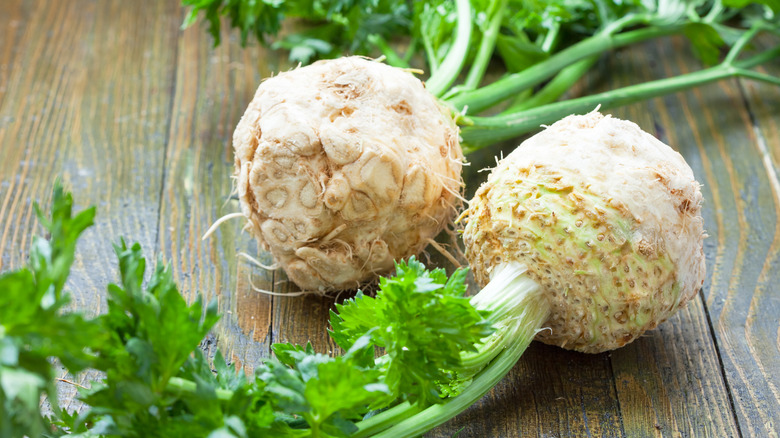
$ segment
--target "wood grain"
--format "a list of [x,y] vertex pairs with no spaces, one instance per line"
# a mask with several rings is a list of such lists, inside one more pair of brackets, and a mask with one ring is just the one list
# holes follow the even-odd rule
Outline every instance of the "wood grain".
[[171,111],[172,118],[167,151],[164,180],[160,203],[159,246],[172,265],[183,294],[191,300],[200,293],[206,301],[217,298],[222,317],[215,331],[219,347],[227,357],[250,369],[262,358],[269,355],[272,297],[252,290],[252,284],[263,289],[273,289],[271,276],[252,266],[237,255],[242,252],[264,260],[269,266],[273,261],[266,255],[258,254],[257,246],[247,233],[242,233],[244,219],[227,221],[205,242],[200,238],[219,217],[239,210],[237,202],[231,199],[233,164],[231,140],[233,129],[253,95],[261,79],[278,69],[275,56],[260,48],[241,48],[235,35],[230,35],[226,28],[220,46],[215,48],[204,27],[197,25],[181,33],[177,48],[175,89]]
[[31,203],[37,199],[45,206],[55,177],[60,176],[75,193],[79,205],[97,204],[99,211],[97,224],[81,242],[71,285],[79,307],[94,312],[99,310],[100,300],[94,299],[114,272],[105,261],[112,259],[111,241],[124,234],[130,235],[148,250],[154,249],[158,205],[174,68],[170,62],[178,30],[178,10],[165,5],[134,8],[117,1],[84,4],[80,9],[64,3],[34,8],[19,26],[26,30],[20,39],[7,82],[8,90],[0,113],[14,120],[0,131],[4,155],[1,168],[3,174],[0,246],[3,250],[3,269],[19,266],[36,225]]
[[[11,72],[15,64],[14,60],[19,54],[19,41],[21,37],[23,28],[22,24],[29,18],[30,12],[30,3],[21,2],[17,2],[8,3],[0,16],[0,29],[3,33],[0,36],[0,40],[4,42],[0,47],[0,106],[1,108],[5,96],[9,90],[8,83]],[[12,119],[9,117],[0,120],[0,128],[4,125],[10,123]]]
[[[777,437],[780,433],[780,350],[780,235],[780,183],[778,179],[780,158],[780,91],[778,87],[752,81],[740,81],[742,98],[746,101],[752,132],[747,137],[751,143],[749,148],[740,147],[740,142],[727,143],[727,151],[734,157],[750,157],[751,166],[740,177],[739,202],[746,203],[746,215],[739,221],[747,223],[747,243],[741,265],[732,276],[728,289],[713,287],[707,302],[715,304],[719,300],[726,300],[722,308],[712,304],[711,316],[718,319],[716,335],[724,352],[724,366],[735,400],[736,409],[743,435],[763,435]],[[771,64],[758,69],[777,77],[780,71],[780,63],[776,60]],[[759,40],[757,47],[765,49],[772,47],[770,38]],[[738,169],[745,169],[744,163],[734,163]],[[733,300],[728,297],[732,290],[737,292]]]
[[608,354],[585,355],[534,342],[525,353],[513,370],[485,397],[458,417],[425,435],[429,437],[450,437],[461,430],[458,436],[473,437],[487,436],[504,437],[546,436],[554,437],[575,436],[603,436],[608,437],[625,436],[622,426],[620,408],[614,386]]
[[[696,119],[700,128],[691,134],[691,144],[696,144],[705,169],[705,226],[712,237],[707,243],[707,254],[711,269],[704,290],[705,303],[739,425],[739,432],[744,436],[777,436],[778,396],[772,393],[773,375],[762,369],[761,356],[774,357],[776,367],[778,358],[775,337],[766,338],[751,336],[748,332],[750,314],[755,302],[766,295],[759,286],[760,279],[776,254],[778,204],[760,149],[760,143],[738,86],[731,82],[679,94],[682,114],[688,119]],[[763,322],[778,328],[778,305],[770,302],[759,309]],[[674,66],[670,65],[671,73],[676,73]]]
[[[718,352],[714,346],[707,312],[699,298],[695,298],[687,307],[657,329],[646,334],[631,345],[613,352],[612,361],[622,411],[629,411],[633,414],[624,416],[624,426],[628,436],[738,436],[738,428],[732,413],[728,393],[720,366]],[[722,84],[712,84],[701,87],[698,99],[690,103],[697,111],[685,112],[677,96],[668,96],[613,111],[618,116],[633,120],[679,151],[692,167],[698,180],[704,182],[703,193],[707,199],[709,185],[704,180],[705,173],[699,165],[700,157],[708,152],[697,147],[693,139],[700,134],[702,123],[701,113],[714,104],[709,99]],[[692,54],[685,40],[677,38],[664,41],[659,44],[645,44],[644,49],[625,53],[626,58],[630,57],[627,75],[610,75],[611,81],[622,85],[633,82],[652,80],[702,68]],[[712,217],[705,204],[704,217]],[[745,110],[736,104],[736,111]]]
[[[7,90],[0,108],[0,120],[12,120],[0,128],[3,155],[0,166],[3,184],[0,188],[0,248],[2,269],[11,269],[23,263],[33,234],[39,232],[32,207],[33,200],[47,205],[54,179],[59,176],[75,194],[78,209],[95,203],[99,212],[95,225],[80,241],[74,266],[68,285],[73,297],[73,306],[88,314],[98,313],[104,306],[105,286],[117,277],[111,243],[123,235],[141,243],[148,254],[154,252],[160,192],[174,68],[173,60],[181,12],[169,3],[140,4],[117,1],[97,2],[51,2],[47,5],[4,1],[3,9],[22,12],[13,19],[20,31],[7,66]],[[75,394],[75,388],[64,385],[65,408]],[[83,384],[97,376],[89,373],[74,379]]]
[[[116,279],[111,242],[121,235],[141,242],[148,256],[158,252],[169,262],[186,298],[218,299],[223,318],[204,347],[212,353],[216,345],[249,371],[269,353],[272,342],[313,343],[318,352],[336,351],[325,331],[333,299],[318,297],[279,297],[256,292],[253,287],[282,294],[296,291],[281,272],[259,269],[237,256],[242,251],[270,265],[272,261],[241,228],[241,220],[227,221],[208,241],[200,238],[215,219],[239,209],[230,197],[232,166],[231,134],[261,79],[289,66],[283,53],[273,53],[257,47],[241,48],[234,33],[224,30],[222,46],[215,48],[202,26],[180,31],[184,13],[176,0],[161,2],[6,0],[0,7],[0,197],[0,271],[22,265],[33,234],[39,231],[31,203],[36,200],[46,205],[54,178],[59,175],[74,192],[79,207],[98,204],[98,222],[82,240],[69,285],[76,309],[92,315],[103,308],[105,284]],[[686,309],[625,348],[607,354],[584,355],[534,343],[509,375],[481,401],[428,437],[612,436],[777,436],[780,425],[780,297],[780,88],[754,82],[733,80],[611,111],[615,116],[632,120],[682,152],[703,185],[708,270],[704,290]],[[669,39],[606,56],[572,91],[573,96],[699,69],[683,39]],[[495,165],[494,155],[506,154],[518,140],[469,157],[465,176],[470,194],[488,175],[477,170]],[[64,386],[62,405],[76,409],[74,388]],[[767,74],[780,75],[780,61],[761,68]],[[74,379],[83,384],[100,376],[88,373]],[[433,265],[444,265],[443,258],[431,252]]]

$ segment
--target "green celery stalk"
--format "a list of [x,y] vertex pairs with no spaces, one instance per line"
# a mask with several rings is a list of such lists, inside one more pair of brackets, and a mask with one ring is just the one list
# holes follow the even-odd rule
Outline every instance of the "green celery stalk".
[[780,47],[776,47],[743,61],[734,62],[734,54],[742,49],[751,35],[746,32],[744,41],[734,47],[729,57],[722,63],[714,67],[678,76],[625,87],[597,94],[548,104],[516,112],[488,117],[473,117],[465,118],[462,134],[465,143],[463,152],[470,153],[500,141],[512,138],[537,129],[544,124],[551,123],[570,114],[590,111],[599,106],[603,109],[616,107],[676,92],[731,77],[744,77],[780,85],[780,79],[772,76],[756,72],[749,69],[780,55]]
[[677,25],[659,27],[652,27],[630,31],[615,35],[603,32],[571,46],[557,53],[546,60],[530,67],[520,72],[509,75],[493,83],[472,91],[464,91],[445,100],[449,105],[459,110],[466,109],[468,113],[478,113],[516,95],[522,91],[540,84],[552,77],[566,67],[579,61],[602,53],[609,50],[664,36],[672,35],[681,32],[683,26]]
[[542,295],[539,285],[527,276],[525,266],[515,263],[498,266],[494,276],[485,288],[470,300],[476,309],[490,311],[489,319],[498,330],[478,347],[477,353],[464,353],[462,357],[464,366],[471,368],[473,374],[471,383],[458,395],[442,403],[425,408],[407,403],[402,404],[357,423],[358,430],[354,438],[373,437],[397,438],[414,437],[456,416],[481,398],[508,373],[526,349],[550,314],[549,303]]

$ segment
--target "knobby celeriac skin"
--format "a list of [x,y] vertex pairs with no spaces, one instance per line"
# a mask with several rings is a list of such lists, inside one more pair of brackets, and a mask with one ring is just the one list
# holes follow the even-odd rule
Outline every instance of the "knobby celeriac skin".
[[632,123],[593,112],[586,115],[566,117],[528,140],[500,162],[469,204],[464,235],[467,257],[479,283],[486,284],[492,269],[502,262],[517,261],[528,265],[528,275],[540,284],[550,304],[550,317],[536,338],[543,342],[583,352],[594,353],[619,348],[662,322],[695,295],[702,285],[705,273],[700,187],[681,155]]
[[449,113],[410,72],[360,57],[349,57],[319,62],[271,77],[261,84],[234,132],[235,169],[242,212],[249,221],[248,228],[298,286],[306,290],[328,291],[354,288],[391,268],[394,261],[420,253],[432,238],[448,225],[457,209],[462,188],[461,170],[463,158],[459,143],[458,129]]

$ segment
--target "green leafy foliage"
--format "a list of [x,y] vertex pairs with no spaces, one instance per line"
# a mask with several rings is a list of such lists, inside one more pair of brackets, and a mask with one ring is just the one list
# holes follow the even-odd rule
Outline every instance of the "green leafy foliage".
[[176,393],[185,407],[182,412],[187,412],[203,426],[202,433],[211,436],[242,437],[265,436],[286,430],[286,424],[277,420],[267,392],[262,381],[247,379],[246,374],[232,364],[228,364],[221,353],[217,351],[210,367],[207,359],[200,350],[195,350],[193,354],[185,363],[179,375],[183,382],[195,382],[195,391],[187,391],[185,387],[175,386],[181,390],[176,390],[169,384],[167,393]]
[[366,355],[371,352],[367,337],[341,356],[335,357],[316,353],[310,344],[305,347],[289,344],[274,344],[273,349],[278,359],[265,361],[256,371],[257,379],[263,381],[265,390],[274,397],[272,402],[277,412],[294,418],[299,417],[304,419],[309,428],[308,436],[346,437],[355,432],[354,421],[361,419],[374,405],[385,406],[394,399],[387,386],[381,382],[381,370],[366,361]]
[[[717,64],[724,45],[732,43],[757,22],[769,23],[776,30],[780,14],[780,0],[672,0],[654,1],[632,0],[610,1],[588,0],[469,0],[472,35],[466,50],[452,50],[457,34],[458,15],[455,2],[448,0],[432,0],[413,2],[400,0],[181,0],[190,9],[184,26],[192,25],[202,14],[217,44],[220,36],[220,17],[227,16],[232,27],[237,28],[244,44],[250,34],[273,48],[287,50],[291,61],[306,63],[319,58],[328,58],[349,54],[376,56],[381,53],[391,65],[402,67],[417,66],[422,58],[430,75],[429,84],[440,77],[455,78],[461,70],[469,70],[464,83],[447,90],[437,90],[437,96],[444,96],[459,112],[468,106],[474,115],[487,109],[460,94],[480,91],[488,63],[500,62],[507,73],[516,74],[545,63],[559,52],[584,41],[644,29],[653,29],[662,34],[685,34],[690,41],[695,55],[706,65]],[[522,93],[508,87],[505,99],[514,98],[518,100],[508,108],[529,109],[551,103],[560,97],[596,62],[590,62],[562,72],[554,61],[539,81],[540,69],[528,74],[539,88]],[[601,39],[600,53],[613,49],[610,42]],[[440,68],[446,58],[458,58],[465,62],[447,63],[448,68]],[[393,47],[404,47],[405,54],[396,53]],[[289,22],[281,33],[284,20]],[[561,77],[551,81],[559,72]],[[456,64],[458,71],[451,71]]]
[[768,9],[775,15],[780,15],[780,0],[722,0],[723,5],[727,7],[740,9],[745,8],[749,6],[755,6],[760,5],[764,6]]
[[[218,318],[215,305],[204,306],[199,298],[188,304],[178,291],[171,272],[159,259],[147,279],[147,265],[139,244],[127,245],[123,239],[114,247],[119,265],[120,282],[108,286],[108,310],[94,319],[63,311],[69,300],[63,290],[75,253],[77,237],[94,221],[94,208],[73,215],[71,197],[57,184],[54,193],[50,220],[40,216],[51,240],[35,239],[28,267],[0,276],[0,404],[0,437],[32,436],[212,437],[347,437],[358,431],[357,423],[366,415],[408,400],[423,403],[439,402],[444,395],[454,395],[469,383],[456,379],[461,353],[475,351],[480,339],[493,332],[489,324],[464,296],[466,271],[459,270],[448,279],[443,269],[429,271],[415,259],[397,264],[396,277],[382,279],[376,298],[360,295],[339,307],[343,315],[332,314],[332,336],[347,352],[335,357],[316,352],[311,345],[274,344],[274,357],[260,363],[251,377],[227,362],[218,350],[210,362],[197,347]],[[51,358],[56,358],[73,373],[92,367],[104,376],[78,395],[88,407],[79,413],[63,412],[57,407]],[[39,408],[42,394],[53,402],[53,417],[44,419]],[[375,360],[377,349],[386,348],[388,355]]]
[[698,23],[690,23],[685,26],[684,33],[691,43],[697,57],[703,62],[708,65],[713,65],[717,64],[720,58],[720,50],[725,44],[723,39],[716,29],[710,24]]
[[368,36],[374,34],[386,37],[407,33],[411,22],[411,10],[408,3],[403,0],[182,0],[182,5],[190,8],[183,26],[187,27],[193,24],[201,13],[208,24],[208,30],[217,46],[221,40],[221,17],[228,17],[231,27],[239,29],[242,44],[247,45],[250,35],[263,44],[268,44],[279,35],[284,19],[298,20],[296,32],[289,33],[274,43],[272,47],[290,50],[290,60],[306,63],[315,58],[336,56],[342,52],[367,53],[372,49]]
[[456,21],[457,15],[454,1],[426,1],[422,2],[414,2],[413,26],[407,32],[421,41],[428,63],[432,69],[442,62],[453,42],[454,31],[457,25]]
[[146,287],[143,286],[146,264],[139,243],[128,247],[123,240],[115,248],[120,267],[121,285],[109,284],[108,311],[96,320],[104,332],[109,334],[109,341],[100,351],[95,366],[106,373],[104,381],[85,394],[83,400],[93,407],[86,420],[91,421],[102,416],[109,416],[118,431],[134,424],[142,430],[183,431],[192,429],[188,415],[178,415],[180,401],[165,394],[168,383],[179,371],[192,352],[217,320],[215,302],[205,310],[199,298],[189,306],[177,289],[169,269],[159,260]]
[[475,345],[494,331],[485,318],[485,314],[475,309],[464,295],[467,270],[459,269],[448,279],[443,269],[428,270],[416,259],[412,258],[407,262],[397,263],[395,277],[380,279],[380,286],[375,298],[360,294],[336,307],[339,313],[331,312],[332,337],[343,349],[353,348],[359,340],[368,337],[374,345],[385,349],[386,355],[381,366],[385,369],[385,381],[394,393],[403,394],[403,398],[411,402],[436,403],[442,400],[441,383],[454,379],[460,367],[462,352],[476,351]]
[[77,238],[92,224],[95,214],[94,207],[72,216],[73,200],[70,194],[65,193],[61,185],[56,183],[52,197],[51,217],[47,220],[36,205],[36,211],[42,224],[50,236],[50,240],[34,238],[27,267],[0,275],[0,364],[0,437],[41,436],[50,429],[49,421],[41,416],[39,409],[41,395],[48,395],[54,412],[59,412],[53,383],[54,373],[48,357],[56,357],[71,370],[78,372],[89,366],[93,358],[92,353],[83,349],[83,345],[99,345],[105,338],[97,327],[78,314],[62,313],[70,300],[63,292],[75,254]]

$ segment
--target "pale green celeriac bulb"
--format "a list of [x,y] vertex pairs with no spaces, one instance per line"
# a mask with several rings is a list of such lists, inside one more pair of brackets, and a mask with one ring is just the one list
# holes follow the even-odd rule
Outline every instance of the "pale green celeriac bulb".
[[614,349],[631,342],[644,332],[657,326],[693,297],[702,286],[705,272],[700,186],[681,155],[633,123],[593,112],[566,117],[530,138],[500,162],[477,192],[464,216],[467,220],[463,235],[468,260],[478,282],[483,285],[488,282],[494,267],[507,262],[520,262],[528,268],[527,274],[539,284],[550,308],[550,315],[535,338],[543,342],[579,351],[593,353]]

